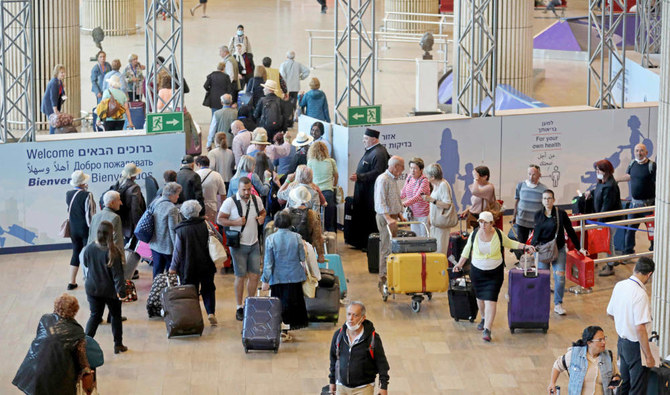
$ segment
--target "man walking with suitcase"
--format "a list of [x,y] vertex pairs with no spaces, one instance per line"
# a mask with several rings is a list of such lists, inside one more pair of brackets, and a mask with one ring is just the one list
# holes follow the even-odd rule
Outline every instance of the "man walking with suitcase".
[[376,375],[379,375],[379,394],[387,395],[389,366],[380,337],[376,332],[373,324],[366,319],[366,310],[363,302],[351,301],[347,307],[347,321],[343,327],[335,331],[331,343],[329,377],[329,393],[341,395],[373,395]]
[[[518,183],[515,193],[515,204],[512,219],[512,225],[516,234],[516,240],[522,243],[526,243],[529,235],[535,226],[535,215],[543,210],[542,200],[542,196],[547,187],[540,182],[541,174],[539,165],[530,164],[527,171],[528,177],[527,179]],[[518,259],[522,256],[522,251],[513,251]]]
[[[619,368],[622,380],[621,387],[617,393],[621,395],[646,393],[647,367],[655,367],[655,361],[650,348],[650,343],[648,339],[647,325],[651,323],[651,313],[649,300],[645,286],[648,282],[655,269],[655,263],[650,258],[642,257],[638,261],[634,269],[633,275],[627,279],[618,282],[615,286],[607,308],[607,314],[614,319],[616,331],[618,335],[617,352],[619,359]],[[641,359],[642,353],[646,362]]]

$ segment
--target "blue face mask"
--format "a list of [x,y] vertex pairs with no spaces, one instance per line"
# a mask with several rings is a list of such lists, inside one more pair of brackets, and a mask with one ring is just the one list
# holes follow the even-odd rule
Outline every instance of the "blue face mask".
[[238,36],[243,36],[244,32],[242,30],[238,30],[237,33]]

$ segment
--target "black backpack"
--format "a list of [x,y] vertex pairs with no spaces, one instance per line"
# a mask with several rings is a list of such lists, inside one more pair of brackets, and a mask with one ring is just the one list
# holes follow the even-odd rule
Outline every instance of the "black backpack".
[[268,97],[263,102],[263,106],[262,113],[259,124],[269,132],[274,132],[278,131],[283,130],[284,122],[284,118],[282,114],[282,109],[278,98],[271,101]]
[[301,208],[291,208],[289,212],[291,219],[291,230],[301,235],[306,242],[312,243],[309,230],[309,224],[308,217],[309,209],[307,208],[299,209]]

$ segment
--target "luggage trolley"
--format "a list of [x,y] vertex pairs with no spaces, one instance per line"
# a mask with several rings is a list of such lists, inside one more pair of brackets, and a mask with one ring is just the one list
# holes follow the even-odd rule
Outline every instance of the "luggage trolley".
[[[435,251],[435,246],[419,252],[393,252],[387,258],[387,281],[382,286],[382,301],[387,302],[389,295],[404,294],[412,297],[411,308],[413,312],[418,313],[421,308],[421,302],[426,298],[431,301],[433,292],[446,292],[448,285],[447,262],[446,255],[428,251]],[[423,222],[415,221],[397,222],[398,226],[421,224],[426,230],[428,235],[427,227]],[[403,263],[401,270],[398,259],[416,261],[417,265]],[[391,229],[387,224],[387,230],[392,237]],[[394,273],[396,265],[399,273]],[[427,238],[425,242],[431,242]]]

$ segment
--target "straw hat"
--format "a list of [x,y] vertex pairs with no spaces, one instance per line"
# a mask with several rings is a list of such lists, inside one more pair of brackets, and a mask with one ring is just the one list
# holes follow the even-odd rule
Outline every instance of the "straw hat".
[[312,197],[310,191],[304,186],[300,185],[290,190],[289,195],[290,202],[292,203],[292,207],[298,207],[310,202]]
[[85,184],[88,184],[91,178],[91,176],[86,174],[82,171],[80,170],[79,170],[72,172],[70,184],[74,187]]
[[300,147],[311,144],[314,140],[313,137],[303,132],[300,132],[292,142],[292,145],[296,147]]
[[265,129],[263,128],[256,128],[253,133],[253,136],[251,141],[250,144],[263,145],[269,145],[267,133]]
[[267,88],[271,90],[276,93],[277,91],[278,93],[279,87],[277,86],[277,82],[273,80],[268,80],[263,84],[261,84],[262,87]]
[[121,175],[125,178],[129,178],[134,177],[138,175],[143,171],[134,164],[135,163],[129,162],[131,163],[127,163],[122,171]]

